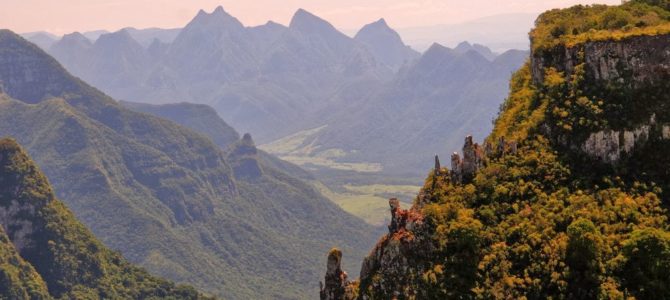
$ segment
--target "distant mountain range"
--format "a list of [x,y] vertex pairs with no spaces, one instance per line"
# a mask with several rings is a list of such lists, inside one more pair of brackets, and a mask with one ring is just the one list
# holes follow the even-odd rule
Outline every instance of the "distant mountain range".
[[[300,178],[308,176],[298,168],[257,150],[249,134],[243,137],[217,117],[213,110],[198,105],[174,106],[152,109],[123,105],[68,73],[59,63],[36,46],[7,30],[0,32],[0,136],[13,136],[22,144],[51,180],[56,194],[101,241],[151,272],[181,283],[189,283],[203,290],[232,299],[304,299],[315,293],[319,267],[323,261],[322,253],[335,244],[342,244],[363,258],[376,229],[341,210]],[[99,38],[91,49],[116,41],[132,41],[125,33]],[[75,45],[83,41],[75,34],[68,39]],[[175,110],[182,111],[174,120],[184,126],[165,119],[175,115]],[[131,52],[137,47],[115,47]],[[207,124],[201,134],[189,128],[201,128]],[[344,242],[350,236],[357,236],[354,242]],[[125,106],[160,116],[134,111]],[[129,63],[121,67],[136,67]]]
[[[408,47],[397,33],[382,19],[365,26],[351,39],[326,21],[302,9],[296,12],[288,27],[272,22],[257,27],[246,27],[219,6],[211,14],[202,11],[173,38],[156,39],[148,45],[137,38],[139,31],[127,29],[101,35],[93,42],[83,34],[73,33],[52,44],[47,50],[71,72],[118,99],[155,104],[190,102],[210,105],[228,122],[242,131],[252,133],[267,151],[314,170],[338,170],[420,175],[433,154],[449,152],[460,147],[462,133],[485,133],[491,129],[491,120],[505,97],[509,75],[527,59],[527,52],[513,50],[499,54],[482,45],[463,42],[452,50],[436,44],[422,54]],[[145,36],[168,36],[168,32],[144,31]],[[422,149],[409,159],[405,159],[411,149]]]

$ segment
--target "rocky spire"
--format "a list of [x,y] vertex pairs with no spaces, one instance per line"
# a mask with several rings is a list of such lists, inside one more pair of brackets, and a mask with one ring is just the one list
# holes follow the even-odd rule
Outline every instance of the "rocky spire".
[[404,226],[401,215],[402,213],[399,200],[396,198],[392,198],[390,199],[389,200],[389,204],[391,212],[391,222],[388,227],[390,233],[394,233]]
[[325,279],[325,285],[320,281],[320,300],[349,300],[353,299],[353,292],[348,287],[349,283],[347,279],[347,273],[341,270],[342,251],[334,247],[329,253],[327,263],[327,269]]
[[472,136],[466,136],[463,148],[463,157],[462,160],[458,153],[454,153],[451,158],[451,171],[450,173],[452,182],[457,183],[462,183],[471,181],[474,177],[478,169],[479,169],[483,166],[485,158],[485,150],[476,143],[473,142]]
[[463,182],[462,181],[462,162],[460,156],[457,152],[454,152],[451,157],[451,171],[450,173],[452,182],[457,183]]
[[434,172],[435,176],[439,176],[440,175],[441,167],[440,161],[438,156],[436,153],[435,157],[435,161]]
[[476,149],[472,136],[466,136],[463,148],[463,158],[462,167],[463,177],[471,178],[477,170],[477,156]]

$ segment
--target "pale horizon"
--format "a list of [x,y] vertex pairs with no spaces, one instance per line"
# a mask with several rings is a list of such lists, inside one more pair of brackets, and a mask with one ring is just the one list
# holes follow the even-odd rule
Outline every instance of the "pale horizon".
[[408,28],[461,23],[497,15],[522,14],[538,14],[548,9],[566,7],[578,4],[619,4],[621,0],[582,1],[574,0],[552,0],[548,1],[524,0],[507,1],[501,6],[501,1],[485,0],[474,0],[466,2],[447,0],[442,1],[430,0],[371,0],[363,2],[352,0],[333,1],[317,0],[291,0],[279,2],[275,0],[237,1],[223,1],[209,0],[187,1],[168,0],[160,1],[138,0],[65,0],[56,2],[44,0],[5,0],[0,3],[0,28],[6,28],[21,33],[44,31],[57,35],[61,35],[77,31],[82,32],[101,30],[113,32],[127,27],[142,28],[180,28],[186,25],[201,9],[209,13],[221,5],[230,14],[236,17],[246,26],[261,25],[271,21],[287,25],[295,12],[302,8],[328,21],[341,30],[350,32],[383,17],[393,28]]

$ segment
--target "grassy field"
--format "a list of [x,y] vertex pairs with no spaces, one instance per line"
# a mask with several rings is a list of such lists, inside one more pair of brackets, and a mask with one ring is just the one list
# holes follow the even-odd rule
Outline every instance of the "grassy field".
[[388,200],[391,197],[398,197],[401,201],[401,206],[406,209],[411,206],[411,202],[419,189],[419,186],[397,185],[379,185],[381,184],[356,186],[352,185],[344,185],[344,191],[336,191],[319,182],[313,182],[322,194],[338,205],[344,210],[364,220],[368,223],[375,226],[382,226],[388,223],[390,219]]
[[295,164],[312,171],[324,168],[345,171],[351,171],[363,173],[376,173],[382,171],[383,167],[380,163],[358,162],[346,162],[340,161],[348,155],[347,151],[340,149],[320,149],[316,135],[327,126],[325,125],[320,127],[308,130],[301,131],[273,142],[259,146],[259,148],[279,157],[284,160]]

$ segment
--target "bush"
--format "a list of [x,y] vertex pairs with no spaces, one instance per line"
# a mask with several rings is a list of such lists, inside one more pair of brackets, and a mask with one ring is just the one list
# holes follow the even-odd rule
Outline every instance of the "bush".
[[624,287],[634,292],[635,296],[640,299],[666,299],[670,297],[670,233],[656,229],[645,229],[635,231],[631,234],[630,239],[624,243],[622,252],[623,256],[623,260],[620,271]]

